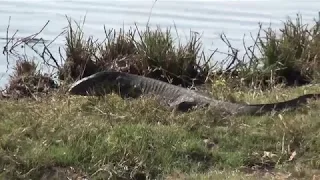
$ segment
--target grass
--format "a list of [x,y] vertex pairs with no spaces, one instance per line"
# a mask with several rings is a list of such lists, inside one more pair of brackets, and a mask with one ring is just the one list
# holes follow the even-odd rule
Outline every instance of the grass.
[[[105,29],[105,38],[101,43],[91,37],[84,38],[84,33],[79,23],[75,22],[76,29],[73,26],[72,20],[68,19],[69,24],[66,38],[66,59],[63,67],[59,70],[60,80],[72,82],[102,70],[108,69],[146,76],[184,86],[190,86],[196,84],[203,84],[211,68],[206,64],[212,59],[203,57],[202,52],[200,38],[193,34],[190,34],[190,38],[186,44],[176,43],[172,36],[171,28],[167,28],[164,32],[160,27],[153,29],[147,26],[145,30],[141,30],[137,27],[131,28],[126,32],[121,28],[118,32],[113,29],[109,30]],[[205,64],[200,64],[201,61],[205,61]]]
[[[293,112],[283,112],[256,117],[247,116],[233,117],[222,117],[209,110],[198,110],[186,113],[172,112],[155,100],[146,98],[125,100],[114,94],[109,94],[104,97],[84,97],[70,96],[60,92],[66,86],[60,86],[56,92],[45,90],[45,96],[37,98],[34,93],[39,91],[39,80],[44,79],[41,86],[56,87],[49,77],[43,76],[34,63],[22,60],[17,62],[16,68],[9,85],[9,90],[17,92],[21,86],[28,90],[33,89],[26,96],[31,98],[0,98],[0,177],[4,179],[48,179],[87,176],[91,179],[162,179],[282,179],[287,177],[299,179],[303,178],[308,179],[318,177],[320,144],[319,138],[320,122],[318,115],[319,102],[313,101],[308,105]],[[304,71],[315,80],[317,76],[318,30],[314,29],[313,34],[305,33],[306,29],[301,30],[301,23],[293,24],[290,20],[285,23],[283,32],[278,38],[272,29],[267,29],[265,41],[259,36],[255,45],[262,50],[262,57],[257,57],[247,51],[248,63],[240,62],[235,53],[234,58],[238,64],[222,73],[209,74],[211,68],[206,64],[197,66],[199,60],[211,61],[211,57],[203,57],[200,40],[193,35],[185,45],[175,45],[169,28],[164,32],[159,29],[153,30],[146,28],[145,32],[137,29],[125,33],[122,29],[118,35],[115,30],[106,31],[106,40],[99,43],[90,37],[86,40],[79,24],[74,29],[68,19],[69,25],[66,40],[66,52],[67,58],[59,72],[59,80],[67,84],[76,80],[107,68],[147,76],[187,87],[193,84],[206,85],[209,95],[222,100],[255,103],[267,103],[288,100],[306,93],[316,93],[320,86],[292,86],[287,80],[288,76],[282,72],[297,73],[301,77]],[[20,80],[25,76],[31,78],[27,81]],[[285,81],[273,81],[282,77]],[[262,64],[262,68],[257,68],[257,64]],[[266,83],[268,88],[261,88]],[[232,76],[224,76],[230,72]]]
[[317,82],[318,77],[319,59],[318,53],[319,51],[319,21],[317,18],[313,24],[304,24],[301,15],[297,14],[295,21],[289,18],[283,23],[283,27],[279,29],[267,28],[263,28],[261,24],[259,26],[259,31],[256,37],[251,36],[254,41],[253,45],[249,45],[244,44],[245,49],[245,53],[244,57],[238,57],[238,50],[232,47],[227,38],[222,36],[222,40],[227,44],[233,53],[231,64],[233,65],[227,72],[235,74],[233,77],[238,77],[242,78],[246,85],[270,88],[271,87],[278,84],[284,84],[288,86],[294,86],[305,85],[313,82]]
[[[17,101],[11,100],[2,100],[0,108],[1,119],[0,124],[1,152],[1,173],[3,177],[18,178],[26,177],[36,179],[47,172],[41,169],[52,167],[75,167],[82,170],[93,179],[106,178],[111,176],[119,178],[126,178],[144,175],[152,178],[169,177],[178,172],[184,176],[210,178],[208,177],[236,176],[228,173],[237,170],[236,177],[240,176],[250,169],[255,168],[256,172],[269,170],[276,172],[294,172],[296,176],[312,176],[303,172],[312,169],[318,169],[320,165],[318,154],[320,150],[319,131],[320,125],[318,109],[320,104],[312,101],[310,107],[304,107],[295,112],[284,112],[279,115],[268,115],[261,117],[235,117],[223,119],[217,117],[212,113],[199,110],[194,112],[173,114],[152,99],[123,100],[116,95],[108,95],[104,98],[72,97],[55,94],[39,102],[23,99]],[[278,89],[268,93],[248,94],[242,99],[250,101],[253,96],[261,102],[277,101],[277,97],[281,99],[289,99],[306,89],[310,92],[314,92],[319,87],[307,88],[298,89]],[[296,156],[289,162],[290,156],[295,152]],[[209,143],[215,143],[213,147],[209,147]],[[296,166],[301,166],[299,170],[294,170]],[[220,175],[218,170],[223,171]]]

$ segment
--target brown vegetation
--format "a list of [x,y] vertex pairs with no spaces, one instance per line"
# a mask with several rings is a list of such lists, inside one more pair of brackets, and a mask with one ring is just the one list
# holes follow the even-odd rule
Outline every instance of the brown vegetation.
[[2,97],[7,98],[12,98],[17,99],[25,97],[31,97],[37,99],[37,97],[41,96],[46,95],[52,91],[54,89],[58,88],[58,86],[54,80],[47,74],[44,74],[44,75],[37,71],[37,68],[35,62],[31,61],[23,60],[18,60],[14,69],[13,75],[10,76],[9,82],[6,89],[4,90],[6,91],[2,93]]

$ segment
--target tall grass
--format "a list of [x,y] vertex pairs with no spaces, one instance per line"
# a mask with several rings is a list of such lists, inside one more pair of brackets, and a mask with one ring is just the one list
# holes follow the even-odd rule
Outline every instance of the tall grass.
[[[319,20],[315,20],[315,23],[310,25],[303,23],[301,15],[298,14],[294,22],[290,17],[283,23],[283,27],[278,30],[273,29],[270,27],[266,29],[262,29],[262,25],[260,25],[260,30],[256,38],[253,46],[245,47],[249,49],[246,53],[247,58],[245,62],[238,60],[239,63],[235,65],[233,71],[238,72],[238,77],[243,78],[248,84],[252,84],[260,86],[273,86],[279,84],[284,84],[289,86],[302,85],[308,84],[312,82],[317,82],[319,74],[319,54]],[[259,51],[260,56],[256,56],[256,51]]]

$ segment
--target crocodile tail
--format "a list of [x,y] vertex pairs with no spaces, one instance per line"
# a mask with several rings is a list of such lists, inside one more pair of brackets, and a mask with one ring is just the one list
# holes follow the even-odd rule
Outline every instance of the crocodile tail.
[[237,110],[236,114],[243,114],[258,115],[265,114],[270,112],[275,111],[292,110],[300,107],[308,103],[308,100],[314,99],[313,100],[320,98],[320,94],[306,94],[290,100],[282,102],[266,104],[259,104],[241,105],[243,106]]

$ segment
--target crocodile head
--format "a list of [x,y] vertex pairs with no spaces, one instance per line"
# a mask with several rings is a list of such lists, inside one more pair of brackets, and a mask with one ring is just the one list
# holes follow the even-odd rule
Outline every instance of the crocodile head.
[[104,95],[109,93],[112,91],[116,90],[118,87],[119,81],[121,77],[118,72],[106,71],[102,71],[104,72],[99,72],[84,78],[73,83],[68,90],[69,95],[70,94],[77,95],[95,95],[99,96],[100,95]]

